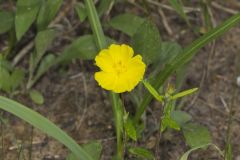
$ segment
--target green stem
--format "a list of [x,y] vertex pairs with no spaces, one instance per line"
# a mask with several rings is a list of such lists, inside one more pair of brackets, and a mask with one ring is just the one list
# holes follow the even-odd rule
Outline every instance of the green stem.
[[117,160],[122,160],[123,158],[123,134],[122,136],[123,130],[123,122],[122,124],[123,120],[123,115],[122,106],[120,104],[120,99],[118,94],[111,92],[110,91],[110,95],[112,102],[112,104],[114,115],[115,126],[117,139]]
[[[107,45],[106,41],[98,15],[94,4],[92,0],[84,0],[86,8],[88,14],[88,18],[92,29],[95,40],[96,43],[99,49],[99,50],[103,49],[107,47]],[[114,116],[115,122],[115,127],[117,138],[117,159],[122,160],[123,158],[123,146],[122,135],[123,131],[122,114],[122,110],[121,108],[119,95],[112,92],[110,92],[110,96],[112,103]]]

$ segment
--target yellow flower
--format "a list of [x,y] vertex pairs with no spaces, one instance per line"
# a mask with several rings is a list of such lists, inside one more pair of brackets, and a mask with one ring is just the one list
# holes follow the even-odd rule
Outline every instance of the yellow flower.
[[102,70],[100,71],[95,73],[95,79],[101,87],[107,90],[110,90],[116,93],[120,93],[128,91],[130,91],[135,88],[135,87],[143,77],[145,70],[146,66],[142,60],[142,58],[139,54],[133,57],[134,53],[133,49],[129,46],[124,44],[120,45],[113,44],[107,49],[105,49],[101,50],[99,54],[95,57],[96,65]]

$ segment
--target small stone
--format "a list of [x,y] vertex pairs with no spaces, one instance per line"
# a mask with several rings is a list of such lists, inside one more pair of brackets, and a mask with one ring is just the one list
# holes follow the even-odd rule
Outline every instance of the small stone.
[[240,88],[240,76],[238,76],[237,79],[237,84]]
[[107,129],[112,129],[112,125],[107,125]]
[[59,159],[61,157],[58,155],[54,155],[55,160],[56,159]]
[[87,122],[88,126],[92,126],[93,124],[94,123],[90,120]]
[[240,160],[240,155],[236,157],[236,160]]

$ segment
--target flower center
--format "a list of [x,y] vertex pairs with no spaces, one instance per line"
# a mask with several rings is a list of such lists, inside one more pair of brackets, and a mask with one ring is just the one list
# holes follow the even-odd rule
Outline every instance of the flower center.
[[127,67],[126,66],[122,61],[119,61],[115,63],[114,62],[113,67],[117,75],[121,75],[119,74],[123,73],[127,71]]

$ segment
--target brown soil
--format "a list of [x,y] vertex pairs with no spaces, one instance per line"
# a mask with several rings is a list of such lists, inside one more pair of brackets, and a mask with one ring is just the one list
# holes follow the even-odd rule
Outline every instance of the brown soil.
[[[24,95],[20,95],[13,98],[32,108],[48,118],[59,126],[71,136],[80,144],[84,144],[93,140],[98,140],[103,144],[102,160],[110,160],[115,151],[115,137],[111,104],[110,104],[107,92],[102,90],[97,84],[93,77],[95,69],[92,62],[84,62],[79,60],[69,65],[68,69],[63,71],[57,68],[50,70],[37,84],[34,88],[40,91],[45,96],[45,102],[43,106],[38,106],[32,103],[28,96]],[[232,29],[219,39],[207,46],[198,53],[188,67],[184,88],[199,87],[200,89],[199,93],[193,96],[184,99],[182,109],[191,114],[194,122],[204,125],[209,129],[214,143],[224,150],[230,108],[233,107],[234,113],[232,125],[232,145],[234,156],[234,160],[240,160],[240,137],[239,133],[240,129],[240,109],[237,104],[240,104],[239,91],[240,87],[236,85],[235,64],[237,59],[239,59],[240,45],[240,26],[238,25]],[[17,144],[22,144],[22,159],[28,159],[28,151],[30,144],[31,127],[19,119],[4,112],[3,115],[8,120],[6,124],[2,126],[2,131],[4,139],[4,160],[14,160],[18,157],[20,147]],[[69,152],[64,146],[36,129],[33,129],[32,160],[63,160]],[[162,24],[161,18],[158,14],[155,7],[151,16],[157,24],[164,40],[175,40],[184,46],[192,42],[196,37],[193,33],[179,17],[174,11],[166,11],[167,18],[170,26],[174,31],[173,36],[169,36]],[[162,137],[160,145],[160,154],[161,160],[177,160],[188,148],[184,142],[183,136],[180,132],[172,131],[167,131]],[[146,138],[138,144],[154,150],[156,143],[156,133],[151,130],[154,123],[154,118],[159,118],[159,103],[152,102],[147,115]],[[217,151],[210,147],[209,149],[195,152],[191,155],[190,160],[222,160]],[[142,11],[135,6],[127,4],[125,9],[123,5],[113,7],[112,14],[103,17],[106,19],[125,11],[140,13]],[[219,9],[213,8],[213,14],[217,24],[221,22],[231,15]],[[113,36],[121,42],[128,42],[127,38],[117,32],[112,31],[108,31],[107,34]],[[196,18],[192,20],[194,24],[198,25],[202,24],[201,18]],[[227,3],[226,7],[236,10],[240,8]],[[233,95],[236,90],[238,97],[234,99]],[[80,32],[76,28],[75,36]],[[68,18],[72,19],[71,13]],[[197,13],[197,17],[201,16]]]

